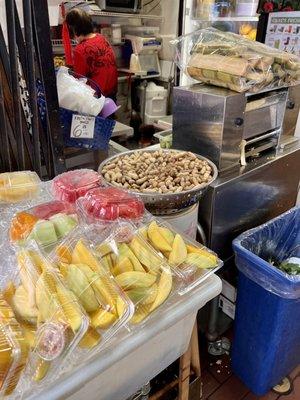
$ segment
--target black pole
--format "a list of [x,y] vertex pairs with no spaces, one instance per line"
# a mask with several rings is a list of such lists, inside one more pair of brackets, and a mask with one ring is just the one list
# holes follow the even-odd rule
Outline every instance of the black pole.
[[[44,88],[47,110],[47,118],[48,136],[50,140],[51,148],[51,152],[53,163],[53,175],[59,174],[66,171],[64,155],[64,145],[62,133],[62,127],[60,123],[58,98],[56,84],[56,79],[53,61],[51,56],[52,52],[52,45],[50,37],[50,27],[48,11],[48,5],[47,0],[42,0],[36,1],[32,0],[31,2],[33,14],[33,20],[35,31],[35,37],[36,51],[40,67],[40,71]],[[53,176],[48,177],[53,179]]]
[[37,104],[36,83],[35,63],[34,50],[33,28],[32,19],[32,15],[31,0],[23,0],[23,6],[24,22],[25,20],[24,27],[25,38],[27,69],[27,82],[29,94],[31,111],[31,122],[33,145],[33,165],[36,172],[41,176],[41,159],[40,152],[39,129],[39,117]]
[[6,10],[6,16],[8,28],[7,30],[8,34],[8,42],[10,65],[11,77],[11,81],[13,98],[14,120],[14,126],[15,134],[17,145],[17,149],[18,159],[17,161],[19,170],[25,170],[24,141],[22,131],[21,112],[20,97],[20,93],[18,71],[18,66],[17,51],[16,40],[15,17],[14,0],[5,0]]
[[11,161],[10,156],[10,151],[8,135],[7,128],[7,124],[5,110],[4,98],[3,91],[3,87],[2,74],[0,70],[0,127],[1,125],[0,139],[1,153],[3,173],[5,171],[11,171],[12,169]]

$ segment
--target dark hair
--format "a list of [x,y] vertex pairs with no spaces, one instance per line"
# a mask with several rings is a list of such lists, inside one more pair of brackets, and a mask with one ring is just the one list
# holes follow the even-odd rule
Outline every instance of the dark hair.
[[83,10],[79,8],[75,8],[73,9],[67,13],[66,18],[66,22],[70,31],[77,36],[85,36],[91,33],[93,33],[93,24],[90,15]]

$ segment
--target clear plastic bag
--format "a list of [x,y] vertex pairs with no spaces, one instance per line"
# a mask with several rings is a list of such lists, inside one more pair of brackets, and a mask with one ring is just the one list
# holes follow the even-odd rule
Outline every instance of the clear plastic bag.
[[250,230],[244,233],[234,240],[233,245],[236,255],[236,264],[239,270],[250,279],[268,291],[284,298],[296,299],[300,299],[300,275],[291,275],[283,271],[277,267],[283,262],[291,258],[300,256],[300,206],[294,208],[274,219],[256,228]]
[[95,171],[88,169],[80,169],[66,172],[59,175],[54,178],[51,184],[51,188],[53,196],[58,200],[66,201],[74,204],[77,199],[83,196],[91,189],[99,187],[101,183],[101,178],[99,174]]
[[75,208],[70,203],[55,200],[47,203],[43,203],[26,210],[21,211],[15,214],[11,221],[9,232],[11,243],[24,246],[31,240],[34,240],[45,252],[49,253],[58,242],[72,231],[78,224]]
[[60,107],[77,112],[84,114],[95,116],[99,115],[104,105],[105,101],[104,95],[99,98],[94,97],[95,92],[85,81],[77,79],[68,73],[68,68],[64,67],[60,67],[57,73],[57,87],[59,102]]
[[216,254],[199,243],[182,233],[177,232],[172,226],[161,219],[153,217],[149,212],[139,224],[139,232],[143,237],[167,262],[179,277],[181,283],[181,287],[178,293],[183,294],[187,292],[198,285],[209,276],[217,271],[223,264]]
[[206,28],[181,37],[172,42],[175,47],[175,62],[183,72],[195,80],[218,86],[227,88],[239,92],[257,92],[267,88],[274,88],[294,84],[300,81],[300,59],[296,56],[267,46],[261,43],[252,41],[239,35],[229,32],[223,32],[213,28]]

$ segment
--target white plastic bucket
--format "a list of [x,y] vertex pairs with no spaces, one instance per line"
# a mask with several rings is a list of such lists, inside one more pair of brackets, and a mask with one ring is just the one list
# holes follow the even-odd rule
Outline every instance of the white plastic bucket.
[[198,216],[199,203],[198,203],[190,207],[184,209],[184,210],[174,214],[161,216],[162,220],[163,219],[171,225],[176,229],[184,233],[193,239],[196,239],[197,232]]

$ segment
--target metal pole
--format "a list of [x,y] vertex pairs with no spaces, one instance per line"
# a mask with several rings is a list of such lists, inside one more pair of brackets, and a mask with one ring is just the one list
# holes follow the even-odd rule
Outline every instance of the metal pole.
[[41,157],[40,152],[39,129],[39,117],[37,104],[36,83],[35,63],[34,52],[33,26],[32,21],[32,15],[31,0],[23,0],[23,7],[24,21],[27,21],[24,25],[25,38],[27,66],[28,88],[30,101],[31,113],[31,122],[33,145],[33,165],[36,172],[41,176]]
[[13,98],[14,120],[14,125],[15,133],[17,144],[17,149],[18,159],[17,161],[19,170],[24,170],[25,168],[24,143],[22,131],[21,113],[20,96],[19,82],[18,71],[18,64],[17,51],[16,40],[15,17],[14,0],[5,0],[6,10],[7,27],[8,37],[8,43],[10,63],[11,78],[12,92]]

